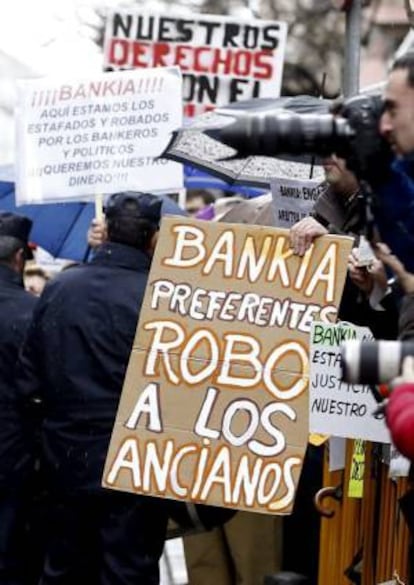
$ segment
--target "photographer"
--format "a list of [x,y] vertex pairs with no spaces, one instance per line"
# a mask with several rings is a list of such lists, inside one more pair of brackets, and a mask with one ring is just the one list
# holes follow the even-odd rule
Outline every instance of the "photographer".
[[390,184],[380,190],[381,208],[377,218],[378,226],[383,237],[394,253],[387,246],[378,247],[377,255],[394,274],[396,283],[404,297],[401,305],[399,329],[401,339],[409,339],[414,337],[414,273],[414,243],[414,52],[409,52],[395,61],[389,75],[383,98],[383,112],[380,120],[379,131],[389,143],[396,157],[393,167],[393,176]]
[[[333,155],[329,158],[323,160],[323,164],[327,186],[314,205],[311,216],[303,219],[295,224],[290,231],[290,238],[291,246],[296,254],[303,255],[310,246],[315,238],[329,233],[346,235],[354,237],[356,241],[363,228],[363,217],[361,206],[361,195],[359,182],[354,174],[347,168],[345,160]],[[339,310],[339,315],[341,319],[370,327],[376,337],[394,339],[397,334],[396,323],[397,319],[396,306],[391,302],[384,306],[378,306],[377,302],[369,304],[369,298],[377,278],[380,282],[383,274],[380,270],[368,271],[367,267],[361,267],[357,265],[357,249],[355,249],[350,259],[349,268],[349,277],[346,281],[344,292]]]
[[[384,93],[383,98],[383,112],[380,121],[380,132],[389,142],[393,151],[397,157],[405,157],[414,153],[414,52],[409,52],[396,60],[392,66]],[[414,174],[413,158],[408,158],[407,162],[412,164],[405,165],[405,168],[412,177]]]

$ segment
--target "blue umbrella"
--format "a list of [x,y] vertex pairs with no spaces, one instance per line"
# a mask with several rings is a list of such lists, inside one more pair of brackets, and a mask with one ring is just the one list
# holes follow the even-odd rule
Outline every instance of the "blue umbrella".
[[266,190],[245,185],[239,184],[236,185],[227,183],[223,180],[215,176],[209,174],[189,165],[184,165],[185,179],[185,185],[187,189],[213,189],[242,194],[246,197],[251,198],[264,194]]
[[[94,204],[78,202],[68,203],[60,203],[16,206],[14,183],[0,181],[0,210],[13,212],[25,215],[33,220],[33,227],[31,233],[31,240],[46,250],[55,257],[63,258],[81,261],[86,257],[88,251],[86,236],[88,228],[95,213]],[[163,202],[162,213],[169,215],[186,215],[186,212],[167,196],[163,196]]]

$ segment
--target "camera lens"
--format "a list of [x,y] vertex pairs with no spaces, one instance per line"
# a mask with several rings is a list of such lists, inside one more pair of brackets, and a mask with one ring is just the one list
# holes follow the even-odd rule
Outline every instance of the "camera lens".
[[347,149],[350,137],[353,136],[353,132],[346,119],[327,114],[320,115],[280,112],[268,113],[261,115],[248,115],[238,116],[234,123],[225,126],[215,133],[216,137],[226,144],[237,150],[240,156],[252,154],[270,156],[289,154],[296,155],[310,153],[324,157],[329,155],[333,152],[342,153]]

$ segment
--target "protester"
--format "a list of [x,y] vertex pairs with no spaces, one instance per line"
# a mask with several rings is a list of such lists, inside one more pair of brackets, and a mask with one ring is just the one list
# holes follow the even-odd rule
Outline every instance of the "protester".
[[[282,520],[280,516],[260,514],[252,512],[239,511],[229,521],[209,531],[184,537],[184,550],[189,581],[190,585],[234,585],[238,584],[249,585],[262,585],[265,576],[274,574],[282,567]],[[250,201],[239,195],[218,198],[215,204],[196,214],[195,218],[213,221],[235,223],[246,223],[260,225],[271,225],[273,217],[268,205],[268,198],[262,197]]]
[[186,198],[186,210],[189,215],[195,215],[202,210],[207,207],[214,204],[216,199],[214,195],[208,191],[204,189],[195,189],[193,190],[188,190]]
[[167,520],[164,501],[105,489],[100,486],[103,468],[127,365],[132,346],[159,224],[162,200],[152,195],[127,192],[113,195],[109,198],[106,210],[105,242],[96,250],[91,263],[74,267],[61,273],[48,283],[37,306],[20,361],[21,374],[19,390],[23,398],[40,395],[44,406],[43,439],[46,472],[50,488],[57,502],[41,585],[72,585],[76,583],[93,583],[103,585],[155,585],[159,582],[158,562],[163,550]]
[[330,233],[350,234],[356,236],[361,230],[363,223],[360,212],[359,187],[358,181],[354,174],[346,168],[346,160],[333,155],[323,161],[327,189],[323,192],[314,205],[311,216],[305,218],[296,223],[290,230],[290,237],[291,245],[295,253],[302,256],[310,246],[316,237]]
[[19,350],[23,341],[36,301],[35,297],[24,290],[23,275],[26,260],[31,254],[28,245],[28,239],[32,224],[31,219],[3,211],[0,215],[0,335],[1,339],[0,350],[0,492],[0,581],[1,585],[18,585],[24,582],[27,559],[27,544],[24,539],[24,526],[28,509],[28,484],[32,467],[31,450],[25,450],[24,432],[25,425],[17,407],[16,398],[16,364]]
[[226,523],[210,531],[184,537],[184,549],[190,585],[234,585],[238,584],[249,585],[262,585],[265,576],[273,574],[281,568],[282,542],[281,517],[240,511]]

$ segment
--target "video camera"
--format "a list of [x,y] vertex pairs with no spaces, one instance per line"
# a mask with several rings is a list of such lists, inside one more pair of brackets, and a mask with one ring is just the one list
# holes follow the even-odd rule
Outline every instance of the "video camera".
[[239,156],[259,155],[270,156],[310,154],[326,157],[334,153],[347,161],[347,166],[361,180],[366,180],[370,185],[381,180],[381,171],[389,169],[393,155],[388,144],[379,133],[379,121],[382,111],[382,101],[379,95],[360,95],[343,102],[335,114],[302,114],[280,110],[272,113],[251,114],[247,113],[234,115],[234,121],[218,129],[212,129],[205,131],[207,135],[237,150]]

